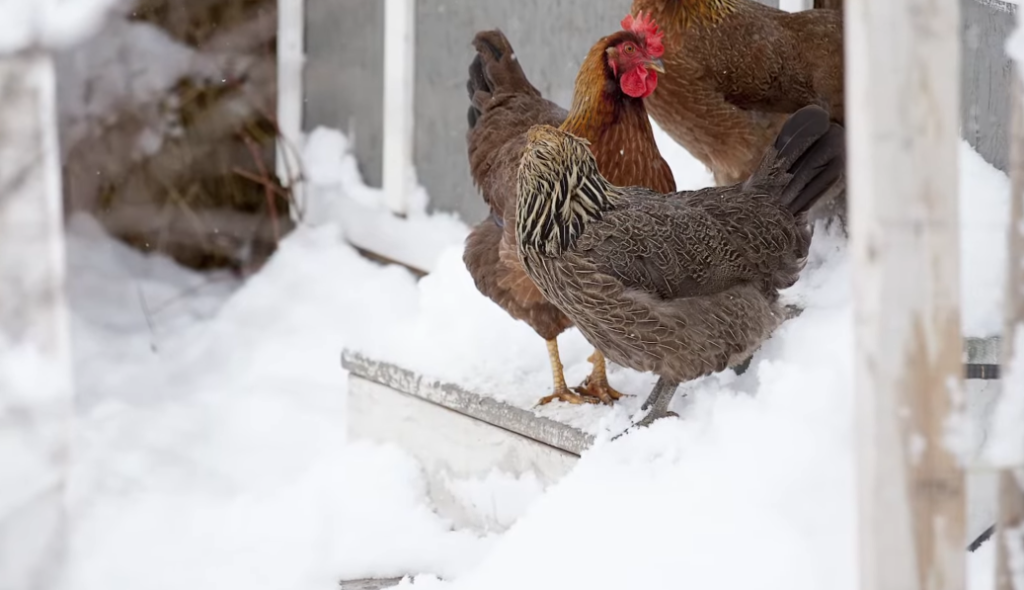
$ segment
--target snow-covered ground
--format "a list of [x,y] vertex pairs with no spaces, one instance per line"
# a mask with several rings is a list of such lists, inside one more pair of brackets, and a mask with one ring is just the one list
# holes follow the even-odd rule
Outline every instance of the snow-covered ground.
[[[850,308],[847,253],[840,239],[819,230],[805,276],[785,296],[807,310],[777,331],[742,378],[728,372],[684,386],[690,400],[677,419],[610,441],[641,402],[633,397],[613,408],[548,405],[538,411],[596,433],[597,441],[567,477],[545,491],[531,478],[516,480],[499,473],[481,482],[461,482],[461,494],[491,505],[499,522],[517,524],[500,536],[455,530],[429,507],[420,466],[398,449],[345,441],[345,373],[339,368],[339,352],[347,345],[487,392],[527,408],[551,386],[545,349],[538,337],[477,293],[460,260],[466,227],[451,217],[412,212],[404,234],[433,273],[417,282],[407,270],[367,262],[341,239],[353,227],[340,218],[355,209],[371,225],[379,195],[360,183],[343,135],[319,129],[306,144],[310,225],[298,228],[263,269],[242,286],[225,275],[198,275],[157,256],[144,256],[110,239],[86,216],[70,221],[69,256],[79,406],[69,498],[71,513],[70,575],[77,590],[231,588],[293,590],[335,587],[338,579],[424,574],[402,586],[499,590],[503,588],[777,588],[789,590],[855,588]],[[997,332],[1003,260],[999,259],[1009,182],[966,147],[962,148],[965,330],[979,337]],[[705,186],[711,179],[685,152],[658,134],[682,188]],[[559,338],[570,382],[586,375],[589,345],[573,330]],[[970,557],[972,589],[988,588],[992,555],[990,543]],[[654,378],[613,367],[611,382],[626,393],[643,395]]]

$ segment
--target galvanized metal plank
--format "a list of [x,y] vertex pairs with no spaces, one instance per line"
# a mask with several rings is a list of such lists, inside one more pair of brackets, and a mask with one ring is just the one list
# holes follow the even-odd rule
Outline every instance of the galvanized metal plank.
[[388,579],[368,579],[345,581],[340,581],[340,590],[382,590],[386,588],[390,588],[397,585],[401,582],[402,578],[390,578]]
[[428,401],[448,409],[576,455],[592,445],[593,437],[575,428],[535,414],[531,412],[467,390],[456,384],[444,383],[390,363],[371,359],[355,351],[345,350],[342,356],[342,366],[353,374],[363,378]]

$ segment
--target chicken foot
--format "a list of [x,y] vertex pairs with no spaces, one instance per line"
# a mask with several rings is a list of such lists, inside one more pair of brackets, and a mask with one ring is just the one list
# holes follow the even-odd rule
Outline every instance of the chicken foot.
[[641,408],[641,410],[651,409],[645,417],[635,424],[636,428],[648,426],[655,421],[661,418],[671,416],[679,416],[668,410],[669,405],[673,398],[679,383],[668,380],[663,377],[659,377],[659,379]]
[[560,359],[557,341],[556,339],[546,340],[552,372],[554,387],[553,393],[540,399],[537,405],[544,405],[556,399],[572,404],[594,403],[598,403],[598,399],[574,393],[568,389],[564,376],[564,369]]
[[592,363],[593,367],[591,374],[587,377],[581,385],[574,388],[574,391],[582,395],[599,399],[603,404],[611,405],[614,401],[623,397],[623,394],[611,387],[608,381],[606,370],[606,365],[604,356],[599,350],[595,349],[593,353],[587,360]]

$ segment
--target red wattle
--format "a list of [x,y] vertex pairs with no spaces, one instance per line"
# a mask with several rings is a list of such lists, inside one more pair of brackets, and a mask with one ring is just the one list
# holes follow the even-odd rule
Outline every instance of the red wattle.
[[653,92],[657,83],[657,72],[649,71],[645,66],[641,65],[626,73],[621,77],[620,86],[623,92],[629,96],[636,98],[645,98]]

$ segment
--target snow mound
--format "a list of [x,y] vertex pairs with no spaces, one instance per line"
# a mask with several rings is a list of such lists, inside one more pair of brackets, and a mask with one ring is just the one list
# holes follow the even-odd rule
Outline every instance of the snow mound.
[[82,40],[99,28],[107,16],[121,0],[1,0],[0,13],[5,16],[0,23],[0,54],[16,52],[34,46],[61,48]]

